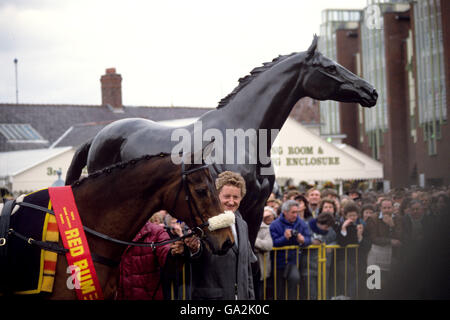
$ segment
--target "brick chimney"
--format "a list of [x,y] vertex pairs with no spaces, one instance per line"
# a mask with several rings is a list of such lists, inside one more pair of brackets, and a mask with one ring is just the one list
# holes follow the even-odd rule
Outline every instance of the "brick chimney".
[[101,80],[102,100],[102,105],[112,108],[112,111],[119,111],[119,112],[123,110],[122,100],[121,85],[122,79],[121,75],[116,73],[116,68],[106,68],[106,74],[101,77],[100,82]]

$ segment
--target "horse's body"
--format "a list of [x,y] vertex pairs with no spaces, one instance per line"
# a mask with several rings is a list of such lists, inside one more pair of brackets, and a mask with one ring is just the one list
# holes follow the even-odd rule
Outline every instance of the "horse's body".
[[[182,188],[182,175],[181,165],[175,165],[167,154],[161,154],[156,156],[145,156],[131,161],[125,162],[95,173],[86,178],[74,183],[72,187],[73,193],[83,225],[98,232],[123,241],[131,241],[148,220],[151,214],[162,209],[171,210],[171,215],[183,221],[192,228],[200,225],[210,217],[220,214],[222,210],[211,175],[206,168],[198,169],[199,165],[191,165],[187,168],[190,172],[184,178],[190,193],[192,210],[186,200],[187,189]],[[127,245],[114,243],[90,234],[86,233],[87,240],[91,252],[114,261],[119,261]],[[51,299],[76,299],[75,290],[68,290],[66,282],[69,275],[66,272],[68,265],[65,257],[59,256],[56,268],[55,282]],[[118,268],[94,262],[96,270],[105,298],[112,298],[117,287]],[[230,227],[211,232],[206,228],[202,229],[206,236],[206,241],[213,252],[223,252],[230,249],[233,239]]]
[[[213,177],[226,170],[238,172],[246,179],[247,193],[240,205],[240,212],[248,224],[250,240],[253,246],[262,219],[263,207],[272,190],[275,178],[270,163],[270,150],[277,133],[272,133],[270,129],[281,129],[292,108],[300,98],[307,96],[320,100],[333,100],[345,102],[357,102],[366,107],[374,106],[377,99],[377,93],[371,85],[336,63],[325,57],[316,50],[317,37],[307,52],[297,53],[277,58],[261,67],[253,70],[250,75],[240,80],[239,86],[228,96],[221,101],[217,109],[206,113],[198,119],[196,123],[183,127],[191,134],[192,144],[195,148],[195,135],[202,137],[206,130],[212,129],[216,136],[226,137],[226,129],[241,129],[245,132],[250,129],[255,129],[258,133],[262,129],[267,129],[268,135],[263,138],[258,136],[254,146],[258,152],[268,156],[268,162],[262,161],[259,156],[256,163],[250,163],[248,154],[250,147],[245,147],[245,163],[237,161],[238,153],[235,146],[227,141],[216,146],[223,155],[234,154],[234,161],[225,161],[214,165]],[[97,170],[114,163],[125,160],[150,152],[172,152],[180,141],[171,139],[172,135],[177,128],[164,126],[149,120],[141,119],[125,119],[114,122],[102,129],[93,140],[87,143],[78,150],[68,171],[66,184],[78,178],[83,167],[87,164],[88,172]],[[262,173],[261,168],[267,168],[269,172]],[[211,136],[203,139],[208,140]]]

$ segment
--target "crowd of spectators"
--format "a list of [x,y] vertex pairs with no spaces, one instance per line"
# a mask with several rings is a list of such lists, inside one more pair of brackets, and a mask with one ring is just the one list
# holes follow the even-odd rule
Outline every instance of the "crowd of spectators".
[[[450,256],[448,232],[450,225],[450,188],[423,189],[419,188],[396,189],[386,193],[371,191],[363,192],[352,190],[341,196],[334,188],[312,187],[303,192],[293,187],[281,194],[271,194],[264,208],[263,217],[254,247],[254,252],[258,260],[252,267],[253,284],[249,286],[255,299],[302,299],[399,299],[410,298],[415,299],[448,298]],[[177,254],[180,245],[167,248],[164,257],[173,262],[176,268],[169,272],[161,272],[161,280],[156,289],[150,290],[152,298],[167,299],[195,299],[191,295],[192,277],[192,256],[186,247]],[[159,211],[148,222],[157,226],[168,234],[167,238],[177,237],[186,232],[186,226],[165,211]],[[325,262],[325,274],[318,272],[319,261]],[[201,279],[207,271],[197,272]],[[180,263],[184,264],[184,270],[179,269]],[[179,254],[183,256],[174,260]]]
[[[325,244],[330,246],[326,251],[326,299],[424,298],[439,296],[438,292],[448,280],[448,272],[443,269],[448,265],[448,231],[450,216],[450,189],[445,187],[432,189],[412,188],[396,189],[386,193],[372,191],[362,192],[353,189],[344,195],[339,195],[335,189],[313,187],[304,192],[292,187],[282,194],[276,195],[272,193],[267,202],[264,211],[264,218],[255,246],[261,268],[265,266],[258,278],[259,282],[266,278],[265,286],[260,285],[256,296],[262,299],[265,290],[266,298],[273,299],[276,291],[277,299],[318,299],[318,245]],[[367,284],[374,279],[369,279],[368,266],[375,266],[379,273],[380,283]],[[295,245],[300,249],[278,250],[276,248]]]

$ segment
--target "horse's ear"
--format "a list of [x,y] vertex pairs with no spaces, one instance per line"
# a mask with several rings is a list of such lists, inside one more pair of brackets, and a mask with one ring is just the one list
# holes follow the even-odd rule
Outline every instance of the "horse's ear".
[[[184,163],[195,164],[202,164],[202,154],[203,150],[198,150],[191,153],[189,153],[185,155],[187,161]],[[189,161],[188,159],[189,157]],[[187,162],[188,161],[190,162]]]
[[210,156],[212,151],[213,151],[214,147],[214,139],[215,141],[214,137],[203,149],[203,162],[207,163],[206,159]]
[[314,38],[311,45],[310,46],[307,51],[307,59],[309,59],[313,57],[317,49],[318,41],[318,37],[315,33],[314,35]]
[[[202,147],[202,148],[203,149],[194,151],[194,153],[185,155],[185,163],[196,164],[201,164],[205,163],[206,158],[209,157],[213,149],[214,143],[214,139],[212,139],[212,140]],[[190,158],[190,162],[187,162],[188,158]]]

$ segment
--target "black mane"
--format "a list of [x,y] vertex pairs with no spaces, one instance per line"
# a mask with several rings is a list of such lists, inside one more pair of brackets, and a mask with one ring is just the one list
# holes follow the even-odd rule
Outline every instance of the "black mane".
[[265,71],[269,69],[278,63],[298,53],[296,52],[286,55],[281,55],[274,59],[270,62],[263,63],[263,66],[254,68],[250,73],[250,74],[244,77],[239,79],[239,83],[237,87],[229,94],[220,101],[216,109],[219,109],[227,105],[235,95],[260,74]]
[[163,152],[153,155],[144,155],[140,157],[126,161],[121,162],[117,163],[96,171],[90,174],[86,177],[83,177],[76,181],[72,183],[72,186],[79,186],[79,185],[87,180],[90,180],[98,177],[105,174],[109,174],[113,171],[117,170],[118,168],[123,169],[129,166],[130,165],[134,165],[143,160],[149,160],[156,157],[164,157],[168,155],[170,155],[170,153],[161,153]]

